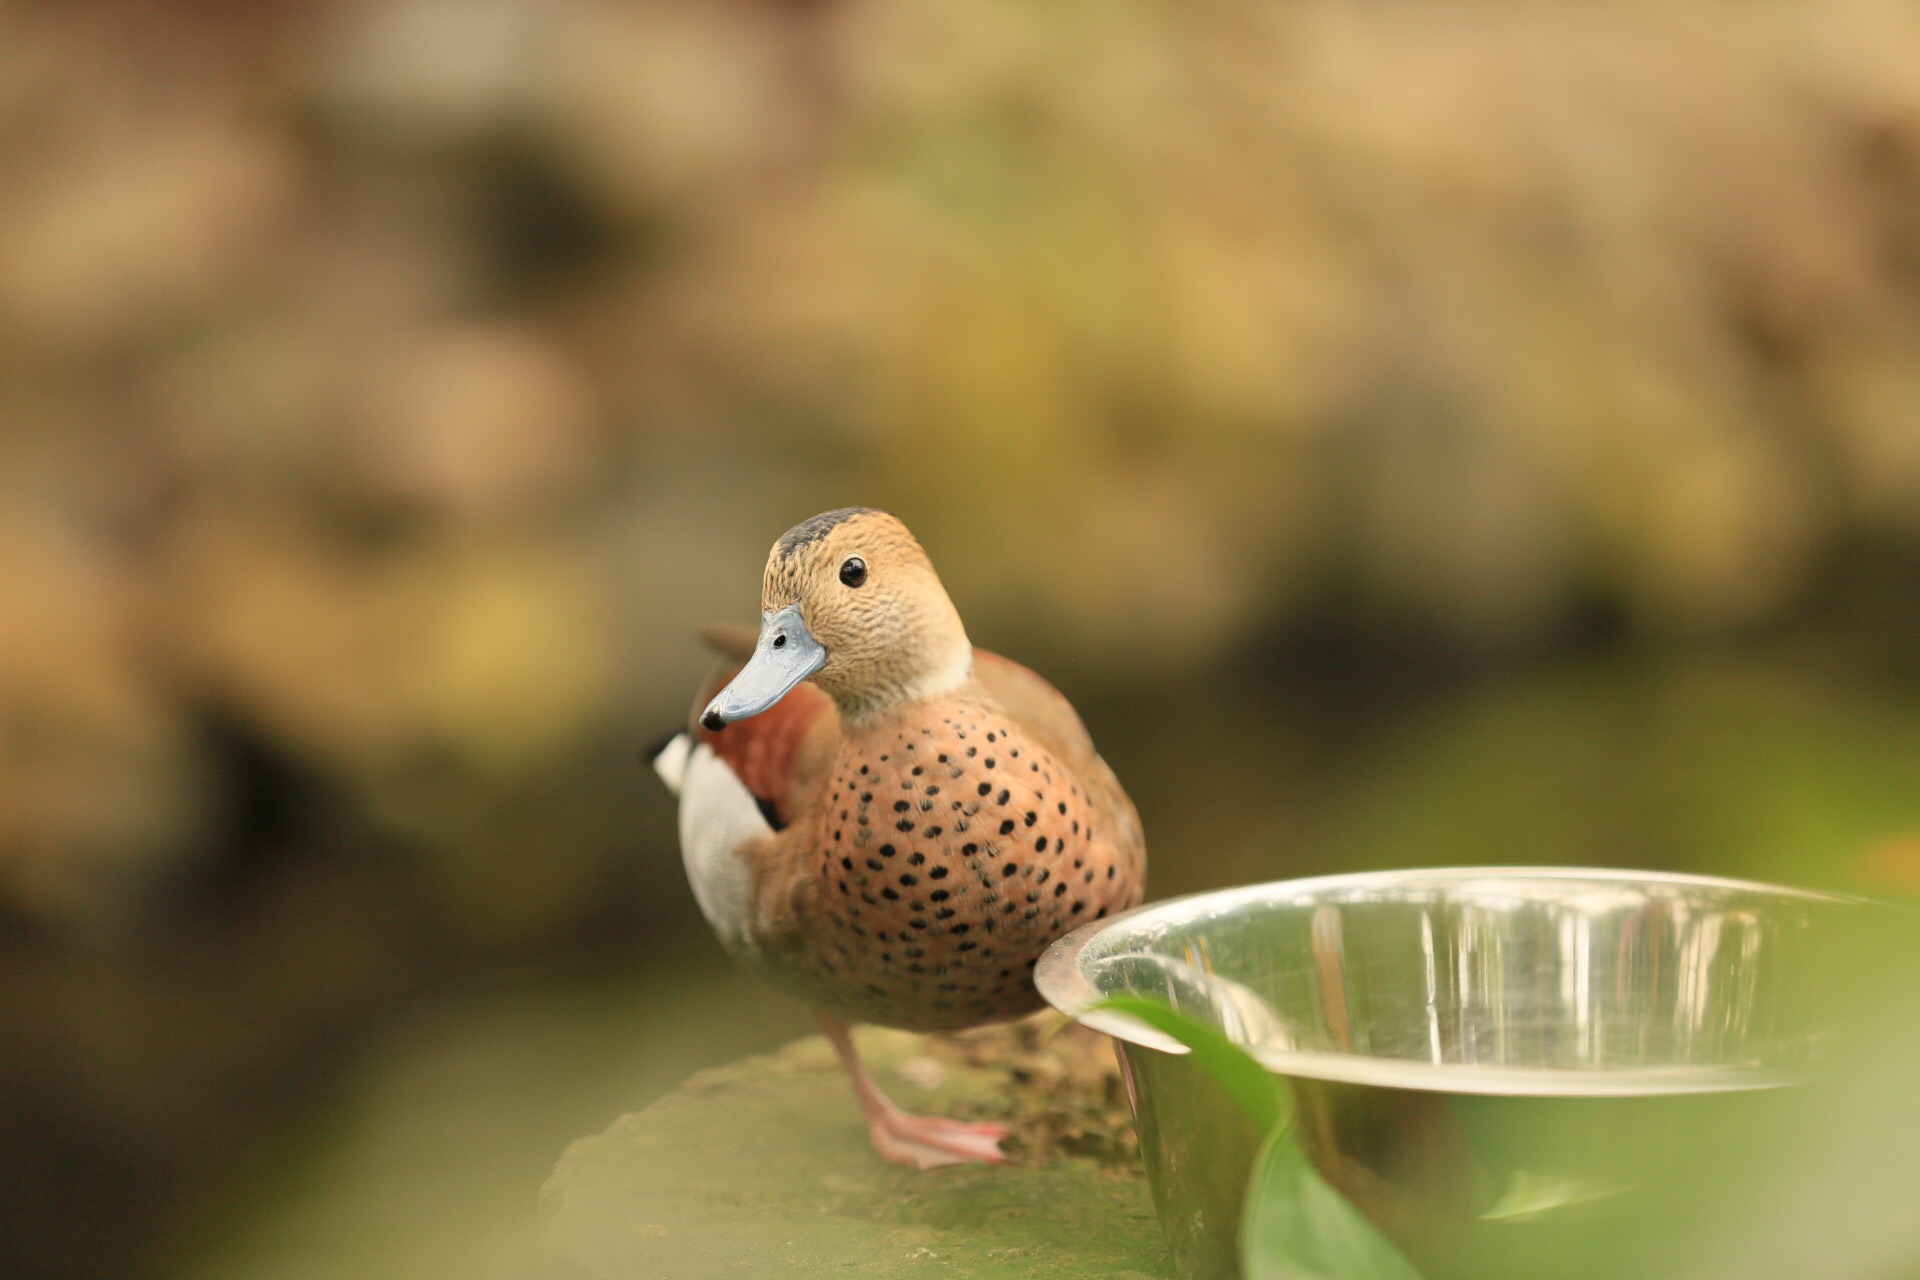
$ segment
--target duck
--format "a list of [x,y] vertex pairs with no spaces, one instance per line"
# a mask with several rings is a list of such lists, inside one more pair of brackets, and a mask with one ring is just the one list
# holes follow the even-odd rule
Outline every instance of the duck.
[[654,769],[677,797],[682,858],[697,905],[726,951],[769,982],[810,1006],[850,1080],[873,1147],[885,1160],[916,1168],[1004,1160],[1005,1126],[910,1114],[887,1097],[862,1062],[849,1028],[857,1023],[939,1034],[1022,1017],[1042,1007],[1032,975],[1041,952],[1069,930],[1137,906],[1144,892],[1147,854],[1139,814],[1068,700],[1036,672],[973,644],[928,555],[901,520],[876,508],[848,507],[807,518],[776,539],[764,568],[759,629],[708,627],[700,634],[719,656],[685,726],[655,752]]

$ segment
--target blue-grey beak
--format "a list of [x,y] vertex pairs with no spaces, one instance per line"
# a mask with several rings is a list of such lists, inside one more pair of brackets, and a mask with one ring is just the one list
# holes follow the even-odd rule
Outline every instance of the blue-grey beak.
[[706,728],[718,731],[733,722],[760,714],[777,704],[787,693],[819,669],[827,661],[827,652],[812,636],[802,620],[797,603],[764,615],[754,653],[733,679],[711,701],[700,718]]

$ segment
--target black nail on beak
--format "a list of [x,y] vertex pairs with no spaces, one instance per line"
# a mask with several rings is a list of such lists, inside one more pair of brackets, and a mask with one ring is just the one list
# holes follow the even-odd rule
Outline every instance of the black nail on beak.
[[726,722],[717,711],[710,710],[703,715],[701,722],[707,729],[717,732],[726,728]]

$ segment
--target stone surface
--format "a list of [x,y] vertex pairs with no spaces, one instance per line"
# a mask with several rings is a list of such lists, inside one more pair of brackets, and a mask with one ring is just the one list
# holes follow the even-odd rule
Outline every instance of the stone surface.
[[871,1151],[846,1081],[824,1040],[809,1037],[772,1054],[697,1075],[675,1093],[568,1148],[542,1195],[558,1247],[599,1280],[703,1280],[707,1277],[945,1277],[1152,1280],[1171,1275],[1108,1046],[1103,1038],[1041,1018],[946,1039],[863,1029],[858,1041],[884,1087],[906,1107],[960,1118],[1000,1118],[1012,1125],[1009,1166],[961,1166],[919,1173],[885,1164]]

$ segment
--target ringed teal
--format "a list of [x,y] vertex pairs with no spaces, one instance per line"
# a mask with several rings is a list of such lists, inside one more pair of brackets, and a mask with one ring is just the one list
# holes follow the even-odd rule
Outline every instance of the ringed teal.
[[655,756],[655,768],[678,796],[683,859],[699,906],[727,950],[773,983],[812,1005],[848,1073],[876,1150],[888,1160],[918,1167],[1001,1159],[1002,1126],[911,1116],[889,1101],[862,1066],[846,1028],[849,1021],[940,1032],[1019,1017],[1042,1006],[1030,977],[1040,953],[1067,929],[1138,904],[1144,888],[1146,849],[1137,813],[1066,698],[1028,668],[973,646],[927,555],[901,521],[877,509],[851,508],[817,515],[783,534],[768,556],[759,633],[709,628],[705,638],[724,655],[688,726]]

